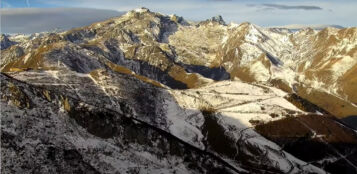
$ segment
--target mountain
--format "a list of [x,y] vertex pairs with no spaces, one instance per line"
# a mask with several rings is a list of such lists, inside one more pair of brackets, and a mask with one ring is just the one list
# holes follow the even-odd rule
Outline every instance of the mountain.
[[322,30],[329,27],[333,28],[342,29],[345,27],[338,25],[334,25],[318,24],[312,25],[296,24],[290,24],[292,25],[277,26],[269,27],[272,28],[289,29],[289,30],[296,31],[303,29],[310,28],[316,30]]
[[164,15],[141,7],[119,17],[58,33],[44,33],[31,36],[10,36],[8,40],[17,43],[1,51],[0,67],[1,71],[1,134],[2,172],[11,173],[195,173],[357,173],[357,134],[351,121],[357,113],[355,90],[356,86],[357,42],[357,28],[327,28],[323,30],[304,29],[294,33],[280,29],[260,27],[250,23],[226,24],[221,16],[195,23],[174,15]]
[[8,36],[4,34],[1,34],[0,37],[0,49],[2,50],[7,48],[10,47],[10,46],[15,44],[14,42],[9,40]]

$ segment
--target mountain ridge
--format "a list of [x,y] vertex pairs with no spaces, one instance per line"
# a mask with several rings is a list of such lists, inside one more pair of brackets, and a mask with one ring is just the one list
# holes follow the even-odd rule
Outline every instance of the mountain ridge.
[[[343,85],[353,83],[353,78],[345,78],[343,74],[352,71],[355,64],[356,28],[335,29],[329,28],[319,31],[315,31],[311,29],[304,29],[296,33],[287,33],[264,28],[248,23],[243,23],[237,26],[232,24],[227,26],[216,24],[210,22],[196,26],[185,22],[181,24],[176,22],[173,18],[145,9],[134,10],[122,16],[88,26],[56,34],[48,34],[49,37],[39,37],[30,42],[37,42],[45,39],[55,45],[67,44],[75,44],[89,52],[110,58],[116,57],[115,63],[128,68],[140,75],[144,74],[140,69],[157,68],[162,73],[156,74],[151,72],[144,72],[151,78],[164,84],[175,83],[170,87],[181,86],[180,88],[195,87],[209,82],[209,77],[213,77],[212,71],[219,75],[213,80],[227,79],[227,72],[230,79],[236,78],[249,82],[254,81],[268,83],[279,81],[291,91],[294,86],[309,86],[322,92],[341,102],[350,102],[349,107],[353,112],[336,111],[344,108],[324,108],[341,118],[355,113],[354,104],[353,93],[351,89],[354,85]],[[20,62],[1,67],[2,71],[9,71],[9,65],[13,68],[36,68],[25,61],[25,55]],[[13,55],[14,50],[19,53],[22,47],[11,51],[8,49],[3,51],[5,55],[9,53]],[[326,53],[325,50],[336,49],[335,53]],[[332,104],[326,103],[316,103],[321,107]],[[119,37],[119,40],[107,39],[111,37]],[[149,68],[133,68],[138,65]],[[119,30],[111,26],[124,27]],[[209,67],[206,71],[201,71],[203,67]],[[155,54],[146,54],[154,50]],[[115,45],[118,41],[123,42],[119,45]],[[97,52],[98,49],[107,49]],[[211,68],[216,68],[219,72]]]
[[[67,129],[76,133],[64,132],[69,139],[60,139],[61,133],[51,129],[54,143],[71,144],[86,164],[81,166],[88,170],[88,165],[102,173],[120,171],[145,172],[145,166],[152,164],[157,167],[150,168],[150,172],[161,171],[183,173],[209,173],[209,168],[202,160],[187,162],[181,155],[191,159],[204,155],[200,152],[193,152],[180,145],[180,152],[168,150],[171,146],[162,146],[156,141],[167,141],[173,136],[184,142],[217,156],[224,163],[209,162],[215,167],[222,169],[232,166],[237,169],[233,173],[245,172],[264,173],[318,173],[335,172],[339,170],[356,171],[355,150],[357,140],[355,131],[343,125],[337,118],[346,118],[357,113],[353,95],[355,80],[356,52],[357,28],[335,29],[329,28],[319,31],[304,29],[294,33],[261,27],[248,23],[223,25],[221,17],[199,23],[191,23],[180,17],[160,14],[141,7],[119,17],[58,33],[46,33],[28,38],[17,37],[16,44],[1,51],[0,69],[10,77],[3,77],[1,105],[7,110],[1,118],[17,124],[2,123],[2,129],[9,133],[20,125],[21,121],[15,116],[21,113],[46,123],[64,125],[69,122]],[[111,114],[106,110],[113,110],[117,113],[127,113],[129,118],[139,120],[152,128],[165,132],[161,140],[156,138],[157,134],[149,130],[149,137],[139,131],[136,139],[130,122],[121,121],[123,128],[111,123],[122,118],[116,114]],[[29,130],[21,129],[12,136],[31,141],[31,137],[24,136],[32,132],[42,139],[52,138],[36,133],[37,127]],[[315,156],[298,154],[303,150],[299,143],[320,154]],[[5,155],[12,153],[11,143],[18,145],[22,142],[9,139],[10,145],[6,147]],[[292,125],[287,133],[286,128],[269,129],[273,125],[283,124]],[[84,148],[79,141],[91,141],[87,137],[98,143],[94,146],[84,143]],[[109,167],[100,167],[92,158],[96,157]],[[118,159],[119,154],[130,154],[136,158]],[[87,154],[80,148],[90,151],[95,147],[103,150]],[[30,84],[14,83],[6,78],[13,78]],[[47,121],[41,113],[47,110],[51,113]],[[67,159],[54,155],[63,165]],[[106,149],[105,143],[113,143],[114,148]],[[14,170],[7,162],[4,171]],[[127,143],[140,147],[136,150],[129,148]],[[90,104],[100,105],[98,113]],[[161,159],[169,152],[163,163],[155,163]],[[123,165],[126,161],[138,168]],[[54,170],[53,166],[47,165],[45,170]],[[39,125],[38,129],[44,131],[48,128]],[[320,126],[319,122],[326,122],[325,128]],[[147,146],[151,151],[140,151]],[[48,107],[38,107],[37,102]],[[38,164],[42,163],[41,159],[35,158]],[[37,86],[44,90],[37,93]],[[38,125],[35,121],[27,120],[34,125]],[[57,120],[59,115],[64,120]],[[176,166],[177,161],[183,165]]]
[[317,30],[322,30],[329,27],[341,29],[346,28],[344,27],[339,25],[329,24],[309,24],[311,25],[307,24],[288,24],[290,25],[275,26],[271,26],[267,28],[272,28],[289,29],[295,31],[301,30],[302,29],[311,28]]

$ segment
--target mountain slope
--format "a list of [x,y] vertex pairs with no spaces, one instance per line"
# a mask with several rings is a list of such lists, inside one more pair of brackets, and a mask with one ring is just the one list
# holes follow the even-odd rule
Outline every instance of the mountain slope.
[[[336,29],[329,28],[319,31],[308,29],[293,33],[275,29],[264,28],[248,23],[226,25],[220,16],[198,23],[189,22],[175,15],[167,16],[141,7],[122,16],[60,33],[45,33],[29,37],[11,38],[17,43],[1,51],[2,91],[2,121],[2,140],[5,156],[15,153],[16,166],[27,164],[25,168],[11,166],[11,162],[5,161],[2,170],[6,172],[21,172],[86,171],[96,173],[113,173],[117,171],[144,173],[209,173],[215,171],[221,173],[322,173],[343,170],[355,172],[357,163],[354,159],[357,145],[356,132],[347,127],[334,116],[341,118],[356,114],[355,94],[356,28]],[[30,129],[21,128],[24,123],[34,126]],[[34,157],[37,145],[42,155]],[[22,145],[40,138],[37,144]],[[305,151],[312,151],[319,154],[313,155]],[[71,163],[76,163],[78,167],[71,167]],[[51,164],[45,164],[47,160],[52,160]],[[30,151],[29,156],[22,155]],[[52,133],[44,135],[47,130]],[[32,166],[46,166],[37,168]]]
[[[67,82],[68,85],[48,82],[49,77],[31,74],[34,79],[28,79],[29,82],[41,87],[24,84],[6,76],[2,75],[2,96],[3,120],[2,133],[13,137],[26,136],[21,138],[27,141],[34,141],[25,134],[35,134],[34,137],[43,138],[54,138],[52,143],[57,144],[68,143],[72,144],[73,151],[80,147],[90,151],[92,146],[89,142],[102,144],[106,141],[112,142],[115,147],[128,146],[124,143],[138,143],[142,145],[134,149],[141,149],[152,143],[158,145],[152,147],[156,154],[152,155],[162,158],[159,154],[165,154],[170,147],[164,148],[162,152],[157,152],[159,147],[158,140],[165,141],[165,137],[173,140],[166,140],[183,142],[182,152],[172,152],[174,157],[168,159],[168,164],[172,163],[173,158],[177,161],[177,153],[183,153],[184,156],[191,153],[188,149],[193,149],[194,153],[210,160],[204,163],[208,166],[217,166],[217,170],[248,172],[257,172],[261,170],[275,172],[291,171],[295,172],[304,171],[321,171],[315,167],[308,165],[284,152],[277,153],[279,147],[260,136],[252,129],[246,129],[245,124],[227,124],[224,113],[211,115],[196,109],[184,108],[176,104],[175,100],[167,92],[150,87],[133,78],[127,79],[126,75],[121,75],[113,79],[104,77],[99,81],[94,82],[98,85],[89,84],[85,87],[73,88],[73,84]],[[139,166],[144,166],[158,160],[152,157],[143,162],[128,154],[139,152],[127,149],[121,152],[131,156],[130,159],[112,159],[114,154],[119,153],[114,149],[108,149],[111,156],[100,150],[93,154],[84,154],[80,152],[84,159],[96,159],[87,155],[104,155],[109,157],[98,159],[109,164],[128,161]],[[212,130],[219,137],[223,135],[226,141],[235,147],[235,142],[246,148],[238,151],[239,158],[218,149],[210,139]],[[3,151],[5,155],[11,152],[12,145],[22,143],[11,139],[6,139]],[[107,170],[111,171],[122,170],[129,170],[130,166],[125,165],[124,168],[110,169],[98,167],[95,163],[85,160],[88,165],[97,170]],[[210,128],[211,124],[227,130],[236,127],[236,131],[232,131],[233,135],[227,135],[223,132],[216,132]],[[139,126],[141,131],[147,133],[142,137],[156,137],[155,139],[140,139],[139,134],[132,131],[138,128],[129,128],[135,125]],[[70,77],[73,81],[83,83],[87,77],[73,74]],[[166,165],[160,164],[150,164],[154,167],[147,169],[153,172],[158,169],[165,171]],[[15,129],[23,122],[32,125],[33,129]],[[67,123],[66,129],[48,129],[44,126],[48,123],[55,128]],[[20,121],[15,115],[21,114],[32,119]],[[128,90],[120,88],[120,84],[139,88]],[[202,165],[200,164],[190,164],[186,172],[193,173],[196,169],[191,169],[192,165]],[[71,74],[62,73],[57,78],[63,80]],[[38,165],[44,162],[40,157],[33,161]],[[38,134],[42,130],[52,131],[47,135]],[[95,93],[95,99],[84,93]],[[66,158],[60,156],[59,161],[68,162]],[[170,171],[186,171],[180,167]],[[113,94],[123,94],[116,97],[104,98],[104,96],[116,96]],[[114,83],[112,87],[103,84],[107,82]],[[157,137],[157,133],[151,133],[150,129],[163,135]],[[257,148],[265,151],[264,155],[255,149]],[[130,139],[130,134],[136,135],[134,140]],[[213,158],[219,161],[208,164]],[[39,83],[41,79],[46,79],[46,83]],[[102,145],[93,146],[102,150]],[[10,169],[5,162],[5,170]],[[218,120],[222,120],[217,123],[209,121]],[[41,141],[42,146],[50,148]],[[183,91],[171,91],[175,94]],[[46,123],[43,127],[37,123]],[[252,157],[257,155],[261,157],[257,159]],[[267,121],[264,117],[256,118]],[[259,160],[265,158],[264,163]],[[205,173],[203,167],[200,172]],[[142,167],[137,167],[140,172]],[[181,93],[176,97],[182,97]],[[78,126],[84,128],[78,130]],[[104,160],[110,157],[110,161]],[[25,162],[20,160],[18,164]],[[65,139],[59,138],[64,135]],[[116,127],[120,125],[125,128]],[[157,165],[162,166],[155,169]],[[227,121],[233,118],[228,117]],[[125,132],[120,132],[123,128]],[[82,142],[80,146],[78,140]],[[18,159],[28,159],[19,157]],[[8,124],[12,122],[17,124]],[[188,98],[184,100],[192,100]],[[82,170],[90,170],[86,168]]]

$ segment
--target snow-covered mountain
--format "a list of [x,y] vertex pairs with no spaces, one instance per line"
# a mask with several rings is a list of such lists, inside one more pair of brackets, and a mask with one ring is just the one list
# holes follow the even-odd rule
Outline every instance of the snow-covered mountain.
[[354,92],[357,86],[357,28],[326,28],[320,31],[305,29],[293,33],[283,29],[260,27],[250,23],[226,24],[221,16],[200,22],[191,22],[175,15],[164,15],[141,7],[122,16],[60,33],[45,33],[29,36],[9,36],[8,42],[14,43],[1,51],[1,110],[2,172],[10,173],[193,173],[357,173],[357,135],[355,130],[339,119],[357,115],[357,97]]

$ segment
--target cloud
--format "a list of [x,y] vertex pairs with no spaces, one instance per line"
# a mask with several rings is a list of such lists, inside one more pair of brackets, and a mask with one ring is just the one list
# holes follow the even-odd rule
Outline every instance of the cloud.
[[323,8],[318,6],[306,5],[293,5],[275,4],[270,4],[267,3],[263,4],[247,4],[248,7],[256,7],[261,8],[257,11],[274,10],[278,9],[281,10],[323,10]]
[[318,6],[302,5],[291,5],[275,4],[262,4],[261,6],[274,9],[287,10],[323,10],[322,8]]
[[83,26],[88,25],[92,23],[104,20],[115,16],[119,16],[124,13],[113,10],[86,9],[85,9],[86,8],[17,8],[13,9],[1,9],[1,33],[22,33],[26,34],[38,32],[50,31],[56,29],[62,29],[64,30]]

